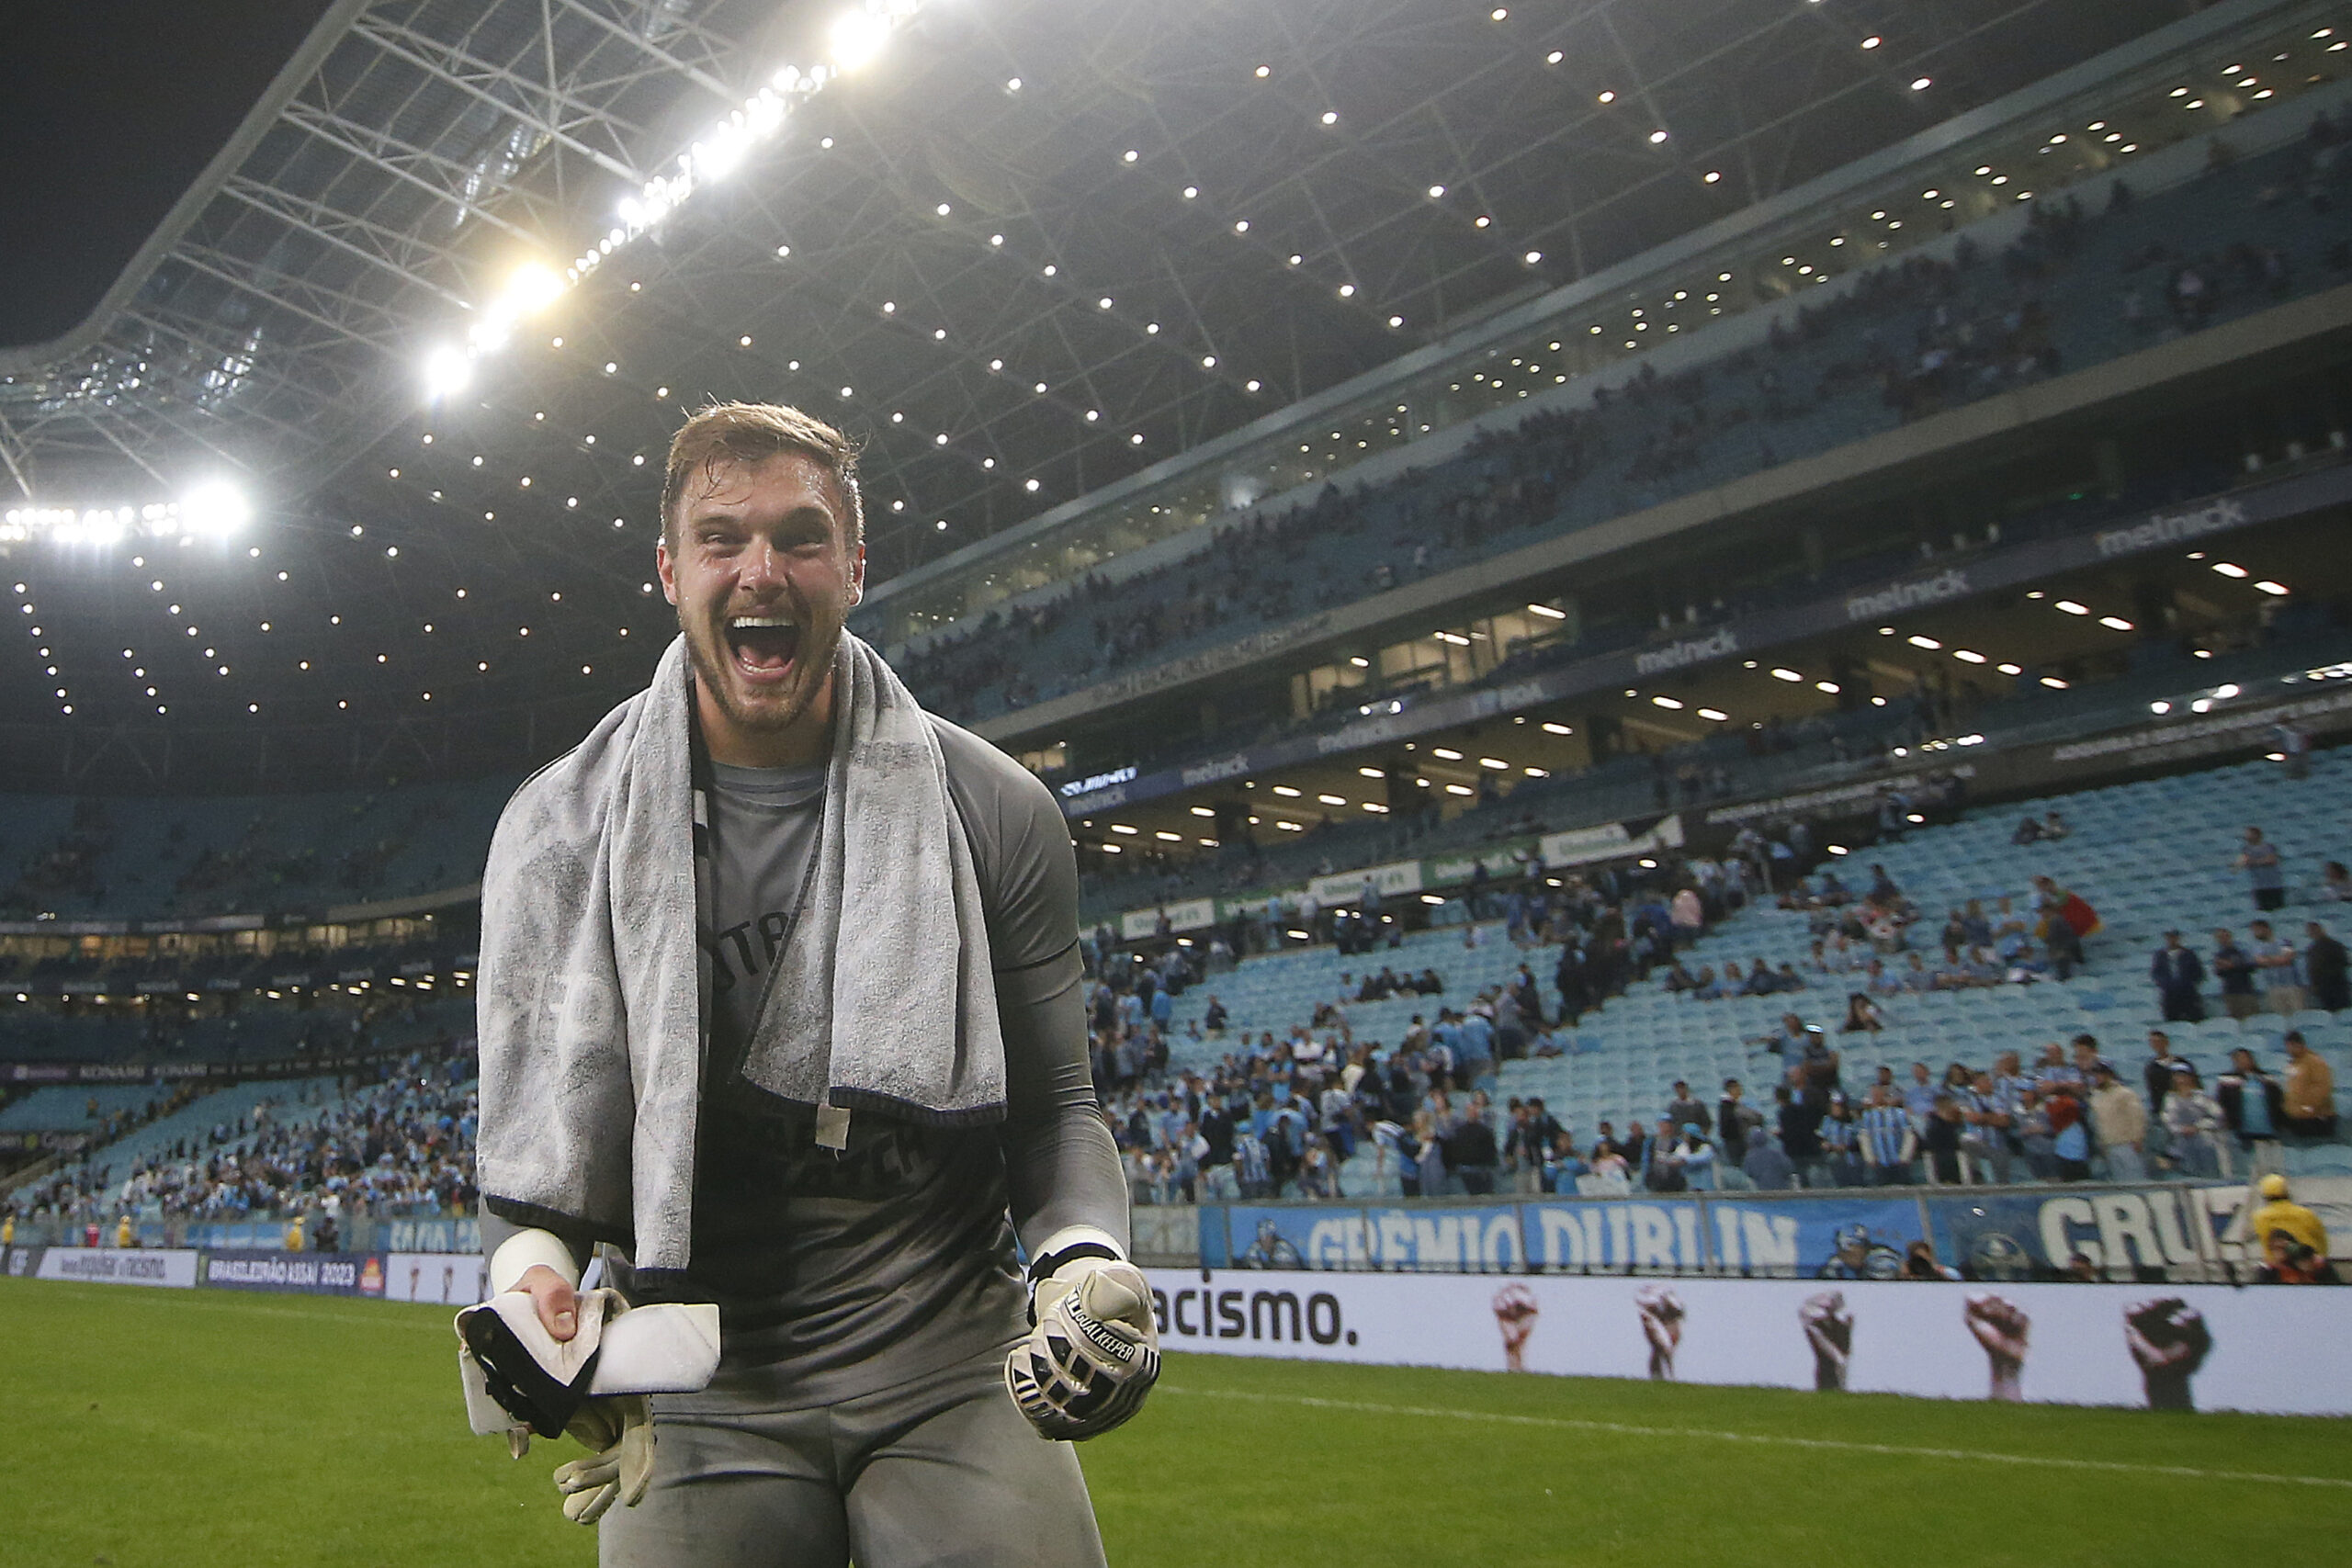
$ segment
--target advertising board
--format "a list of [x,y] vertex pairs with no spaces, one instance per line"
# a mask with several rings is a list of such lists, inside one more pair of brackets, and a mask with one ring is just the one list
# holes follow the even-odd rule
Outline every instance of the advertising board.
[[2281,1351],[2343,1344],[2352,1326],[2352,1290],[1848,1280],[1340,1273],[1321,1271],[1148,1269],[1164,1349],[1287,1359],[2069,1404],[2312,1415],[2352,1414],[2352,1358]]

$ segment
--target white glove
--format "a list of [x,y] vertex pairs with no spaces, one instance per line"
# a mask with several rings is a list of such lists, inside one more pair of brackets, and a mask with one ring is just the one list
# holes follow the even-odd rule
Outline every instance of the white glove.
[[471,1423],[478,1433],[504,1432],[517,1459],[527,1451],[531,1431],[575,1437],[592,1453],[558,1468],[554,1475],[568,1519],[592,1525],[616,1502],[634,1506],[649,1489],[656,1438],[647,1393],[690,1392],[707,1385],[719,1357],[719,1324],[713,1305],[669,1303],[632,1310],[617,1292],[602,1288],[579,1293],[573,1338],[556,1342],[540,1323],[531,1297],[512,1289],[458,1315],[460,1362]]
[[1086,1243],[1084,1253],[1057,1261],[1050,1246],[1040,1257],[1053,1270],[1036,1283],[1033,1295],[1034,1328],[1008,1355],[1004,1378],[1012,1399],[1045,1439],[1080,1442],[1113,1429],[1136,1414],[1157,1376],[1159,1358],[1150,1288],[1138,1269],[1114,1253],[1105,1237],[1104,1244]]
[[583,1404],[568,1425],[565,1431],[593,1451],[586,1457],[565,1463],[553,1472],[553,1481],[563,1496],[562,1509],[568,1520],[593,1526],[616,1502],[634,1507],[646,1494],[653,1466],[655,1440],[649,1399],[643,1394],[605,1395]]

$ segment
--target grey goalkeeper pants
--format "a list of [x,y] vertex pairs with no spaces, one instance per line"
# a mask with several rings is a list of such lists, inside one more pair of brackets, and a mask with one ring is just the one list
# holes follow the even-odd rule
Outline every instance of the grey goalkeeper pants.
[[598,1525],[601,1568],[842,1568],[853,1562],[863,1568],[1102,1568],[1105,1556],[1073,1448],[1041,1439],[1013,1404],[1001,1382],[1002,1350],[997,1350],[922,1379],[829,1406],[781,1411],[760,1408],[757,1372],[721,1375],[704,1393],[655,1398],[656,1462],[648,1493],[637,1507],[614,1507]]

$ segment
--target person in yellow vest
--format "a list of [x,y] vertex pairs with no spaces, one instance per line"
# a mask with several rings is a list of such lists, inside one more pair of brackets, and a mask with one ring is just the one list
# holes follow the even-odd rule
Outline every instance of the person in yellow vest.
[[0,1217],[0,1250],[13,1247],[16,1226],[15,1214],[11,1212]]
[[115,1234],[115,1245],[118,1248],[128,1249],[135,1246],[135,1236],[130,1217],[126,1213],[119,1217]]
[[289,1223],[285,1233],[284,1245],[285,1249],[291,1252],[300,1252],[305,1249],[304,1225],[301,1216],[297,1215]]
[[2282,1231],[2323,1258],[2328,1257],[2328,1235],[2324,1225],[2312,1210],[2290,1201],[2289,1183],[2283,1175],[2272,1174],[2263,1177],[2258,1189],[2266,1201],[2251,1215],[2249,1229],[2257,1247],[2266,1247],[2272,1231]]

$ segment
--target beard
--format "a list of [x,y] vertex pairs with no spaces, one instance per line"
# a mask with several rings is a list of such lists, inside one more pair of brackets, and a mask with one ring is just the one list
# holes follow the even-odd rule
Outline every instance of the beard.
[[803,719],[830,682],[842,628],[841,623],[798,604],[788,608],[799,629],[789,654],[789,673],[781,682],[753,683],[745,677],[738,662],[736,644],[727,630],[728,612],[717,613],[697,624],[683,626],[695,680],[730,727],[745,734],[772,735],[789,729]]

